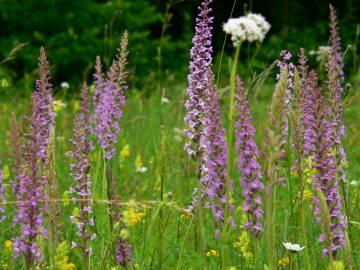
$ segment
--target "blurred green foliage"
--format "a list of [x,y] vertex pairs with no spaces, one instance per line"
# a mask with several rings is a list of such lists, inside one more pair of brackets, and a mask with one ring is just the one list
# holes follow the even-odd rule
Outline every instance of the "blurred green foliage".
[[[93,69],[93,63],[96,55],[101,55],[106,66],[114,54],[122,32],[127,29],[130,35],[130,81],[140,89],[155,83],[158,75],[156,58],[165,16],[166,5],[170,0],[7,0],[0,0],[0,62],[8,56],[12,49],[21,44],[25,45],[16,52],[14,59],[0,65],[0,80],[6,79],[6,83],[28,89],[32,88],[36,73],[38,53],[40,46],[45,46],[52,65],[53,83],[58,86],[63,80],[78,85],[83,80],[90,80]],[[304,47],[307,51],[317,49],[317,45],[326,45],[328,37],[328,0],[304,1],[276,0],[271,1],[259,0],[236,1],[233,16],[239,16],[250,10],[263,14],[273,26],[253,65],[261,70],[276,59],[281,49],[290,49],[296,54],[298,47]],[[169,9],[172,16],[162,43],[162,69],[165,74],[178,74],[185,80],[196,13],[199,0],[184,0]],[[333,1],[338,11],[344,48],[355,41],[356,34],[356,26],[359,22],[360,0]],[[221,29],[222,25],[230,15],[234,0],[214,1],[213,6],[215,14],[214,35],[214,50],[217,55],[221,51],[225,35]],[[355,61],[356,49],[347,54],[346,72],[355,65],[353,70],[357,70]],[[250,46],[247,50],[242,50],[243,58],[251,56],[255,46]],[[225,48],[227,55],[232,52],[231,42],[227,42]]]

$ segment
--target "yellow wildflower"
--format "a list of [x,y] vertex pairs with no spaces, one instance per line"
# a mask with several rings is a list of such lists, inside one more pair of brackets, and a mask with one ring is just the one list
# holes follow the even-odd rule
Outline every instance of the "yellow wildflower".
[[129,231],[126,229],[122,229],[120,232],[120,237],[123,239],[127,239],[129,236]]
[[137,170],[143,166],[143,163],[141,155],[137,155],[135,161],[135,167]]
[[130,209],[124,211],[123,214],[123,219],[125,223],[128,227],[133,227],[137,225],[141,220],[143,216],[143,213],[139,212],[137,212],[134,208],[130,208]]
[[130,156],[130,148],[128,144],[126,144],[122,149],[120,153],[120,159],[123,160],[128,157]]
[[247,261],[248,261],[252,260],[253,256],[252,252],[250,251],[249,250],[250,241],[250,237],[247,231],[242,231],[241,235],[238,240],[233,243],[234,248],[239,249],[242,255],[245,259]]
[[77,111],[80,109],[80,105],[79,101],[75,101],[74,104],[74,110]]
[[182,213],[180,216],[181,219],[185,220],[189,219],[189,215],[186,213]]
[[10,176],[10,170],[8,165],[5,165],[3,168],[2,172],[2,176],[3,180],[5,180],[9,178]]
[[12,252],[13,248],[13,242],[11,240],[7,240],[4,242],[4,246],[5,250]]
[[64,191],[63,195],[63,199],[64,201],[63,202],[64,206],[68,206],[69,204],[69,192],[68,191]]
[[63,100],[54,100],[53,105],[53,109],[55,113],[60,112],[62,109],[66,107],[66,104],[61,101]]
[[336,261],[336,260],[332,262],[332,265],[329,265],[328,270],[343,270],[345,269],[344,265],[342,261]]
[[298,177],[298,172],[295,170],[291,170],[291,176],[294,177]]
[[303,197],[305,201],[306,200],[312,199],[313,195],[312,191],[308,189],[305,189],[303,193]]
[[218,251],[213,249],[211,250],[207,252],[206,251],[206,256],[209,257],[218,257],[219,255]]
[[64,241],[58,245],[56,249],[56,253],[54,257],[55,268],[58,270],[75,270],[76,268],[75,264],[71,262],[69,262],[69,257],[68,255],[70,251],[70,247],[66,240]]
[[305,163],[306,163],[304,171],[304,176],[307,183],[311,183],[312,181],[312,177],[315,173],[316,175],[316,169],[314,167],[315,164],[311,157],[310,157],[306,159]]
[[278,260],[278,266],[281,267],[282,267],[289,264],[289,259],[288,257],[284,257]]
[[144,166],[141,155],[137,155],[135,160],[135,164],[136,172],[143,173],[145,173],[147,171],[147,167]]
[[76,223],[76,222],[80,216],[80,211],[78,207],[75,207],[73,210],[71,217],[71,221],[72,223]]

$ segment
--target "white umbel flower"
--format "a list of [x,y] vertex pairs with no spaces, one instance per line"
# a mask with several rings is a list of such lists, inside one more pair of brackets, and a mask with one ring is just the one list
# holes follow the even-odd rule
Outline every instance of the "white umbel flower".
[[264,38],[261,40],[262,42],[268,32],[270,30],[271,26],[261,14],[258,14],[250,13],[246,16],[250,19],[253,20],[260,29],[262,34],[262,38]]
[[247,16],[243,16],[238,18],[231,18],[223,25],[223,29],[226,33],[231,35],[231,39],[235,47],[240,45],[243,41],[254,42],[262,42],[264,39],[271,26],[265,19],[262,15],[258,14],[249,13]]
[[283,242],[284,247],[288,250],[295,252],[297,252],[302,250],[306,247],[304,246],[302,247],[298,244],[294,244],[290,242]]

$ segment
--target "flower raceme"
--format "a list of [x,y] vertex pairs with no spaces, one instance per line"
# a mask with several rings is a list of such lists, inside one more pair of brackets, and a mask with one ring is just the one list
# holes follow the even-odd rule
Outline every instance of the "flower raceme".
[[210,16],[211,11],[210,5],[213,0],[203,0],[199,8],[199,14],[196,20],[195,33],[192,42],[193,44],[190,53],[190,74],[188,75],[187,100],[185,104],[186,114],[184,121],[187,127],[184,133],[188,140],[185,145],[185,149],[189,156],[195,158],[199,157],[200,153],[199,145],[201,133],[203,128],[202,118],[204,113],[206,94],[208,83],[208,72],[212,65],[212,47],[211,43],[212,35],[212,29],[213,17]]
[[262,176],[261,167],[257,160],[259,154],[257,146],[254,139],[255,134],[255,130],[252,124],[252,119],[251,117],[245,89],[239,75],[236,80],[237,82],[237,92],[235,96],[236,101],[235,108],[237,112],[235,127],[236,142],[236,146],[238,158],[238,168],[241,174],[240,183],[242,187],[244,199],[243,210],[249,215],[249,220],[243,224],[245,228],[254,235],[258,235],[262,230],[261,219],[263,215],[262,202],[261,194],[265,188],[261,180]]
[[50,133],[54,126],[54,114],[52,108],[52,102],[49,64],[46,58],[44,47],[40,49],[39,72],[40,79],[36,81],[36,90],[32,93],[31,114],[28,118],[29,126],[26,136],[27,140],[23,146],[24,154],[24,161],[17,177],[17,198],[20,202],[18,204],[17,214],[14,218],[14,225],[19,224],[21,235],[14,238],[14,245],[15,258],[22,254],[24,255],[27,269],[29,269],[35,260],[40,262],[44,257],[36,242],[36,238],[39,236],[47,237],[47,232],[43,225],[44,214],[47,210],[47,196],[45,193],[45,188],[47,177],[45,169],[48,163],[48,158],[47,151]]
[[328,212],[330,219],[330,232],[325,231],[320,236],[319,241],[324,243],[327,233],[330,243],[323,251],[323,255],[328,255],[330,251],[335,256],[338,249],[345,245],[345,236],[344,229],[346,226],[346,222],[342,213],[342,199],[339,193],[339,183],[336,178],[335,158],[332,149],[332,126],[329,120],[329,109],[326,105],[320,89],[317,84],[317,77],[314,71],[310,72],[307,93],[307,98],[304,105],[306,108],[304,109],[307,128],[306,127],[304,140],[305,142],[305,154],[311,159],[311,167],[316,171],[312,176],[312,182],[314,189],[322,193],[325,199],[324,205],[321,204],[321,197],[317,196],[313,197],[315,204],[315,213],[318,223],[324,223],[322,220],[322,213]]
[[105,151],[104,158],[109,159],[113,158],[115,154],[115,145],[117,142],[117,137],[120,132],[120,127],[119,122],[123,116],[122,109],[125,103],[124,91],[128,88],[127,83],[127,70],[126,70],[128,51],[127,53],[128,39],[127,31],[122,36],[118,57],[113,63],[107,75],[103,74],[101,61],[99,55],[96,59],[94,79],[94,87],[95,87],[93,100],[95,112],[92,118],[94,125],[94,133],[98,140],[100,147]]
[[208,90],[206,104],[207,104],[203,120],[204,128],[200,141],[200,145],[204,152],[203,159],[201,183],[203,186],[205,195],[209,199],[205,206],[211,209],[216,220],[219,221],[223,221],[223,217],[225,201],[225,184],[227,172],[227,145],[225,139],[225,130],[222,124],[221,117],[221,113],[219,103],[219,99],[216,93],[216,89],[214,83],[214,77],[212,73],[209,81]]
[[92,215],[92,203],[90,199],[92,195],[91,184],[91,179],[89,174],[90,168],[89,154],[92,150],[92,143],[89,138],[90,132],[90,127],[88,126],[90,113],[89,106],[88,86],[84,82],[81,92],[81,104],[82,110],[76,118],[75,121],[75,126],[73,130],[74,138],[70,140],[73,147],[73,150],[67,153],[68,157],[74,160],[70,166],[72,171],[71,175],[76,181],[75,187],[70,188],[69,193],[72,194],[74,204],[78,201],[80,209],[78,216],[70,216],[71,220],[76,223],[77,229],[77,235],[82,239],[81,243],[73,242],[72,247],[80,247],[85,257],[91,255],[91,247],[88,247],[88,241],[96,238],[96,235],[91,233],[90,229],[94,226],[94,221]]
[[100,57],[96,57],[96,72],[94,75],[95,80],[94,85],[95,85],[94,102],[95,114],[93,115],[94,129],[95,134],[99,142],[100,146],[105,152],[105,159],[111,159],[115,154],[115,150],[114,146],[117,141],[117,136],[120,131],[120,127],[119,122],[122,117],[122,108],[125,103],[125,98],[122,89],[119,89],[116,82],[105,77],[105,74],[102,73],[102,67]]

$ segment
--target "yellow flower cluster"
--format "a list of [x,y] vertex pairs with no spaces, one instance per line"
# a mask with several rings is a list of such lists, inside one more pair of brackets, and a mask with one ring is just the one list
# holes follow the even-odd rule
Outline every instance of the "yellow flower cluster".
[[344,265],[342,261],[335,261],[337,260],[333,261],[331,265],[329,265],[328,270],[343,270],[345,269]]
[[121,239],[127,239],[129,236],[130,235],[128,230],[127,229],[123,229],[120,231],[120,235]]
[[130,148],[128,144],[126,144],[122,149],[120,152],[120,159],[123,160],[130,156]]
[[288,257],[284,257],[278,260],[278,266],[281,267],[285,266],[289,264],[289,259]]
[[134,208],[130,208],[124,211],[123,212],[123,220],[125,224],[129,227],[133,227],[137,225],[141,220],[144,214],[140,212],[137,212]]
[[4,243],[4,249],[10,252],[14,251],[13,250],[13,242],[10,240],[6,240]]
[[305,163],[304,176],[305,180],[307,183],[311,183],[312,181],[312,176],[317,173],[315,168],[313,168],[315,164],[313,162],[311,157],[310,157],[306,159]]
[[136,172],[141,173],[145,173],[147,171],[147,167],[144,166],[143,161],[141,155],[137,155],[135,161],[135,166]]
[[135,161],[135,167],[137,170],[141,168],[142,166],[143,168],[143,163],[141,155],[137,155]]
[[185,220],[189,219],[189,214],[185,213],[182,213],[180,216],[181,219]]
[[4,165],[2,172],[2,176],[3,180],[7,180],[10,176],[10,170],[8,165],[6,165],[5,167]]
[[313,195],[312,191],[309,189],[305,189],[303,193],[303,196],[304,200],[308,200],[312,199]]
[[58,270],[75,270],[76,268],[75,264],[71,262],[69,262],[69,257],[68,255],[70,251],[70,247],[68,243],[65,241],[64,241],[58,245],[56,249],[56,253],[54,258],[55,268]]
[[55,113],[60,112],[62,109],[66,107],[66,104],[61,101],[63,100],[54,100],[53,105],[53,109]]
[[211,250],[207,252],[206,251],[206,256],[209,257],[218,257],[219,255],[218,251],[213,249]]
[[253,253],[250,251],[249,250],[250,240],[251,242],[250,237],[247,231],[242,231],[241,235],[238,240],[233,243],[233,245],[235,249],[239,249],[242,255],[247,262],[251,261],[253,257]]

